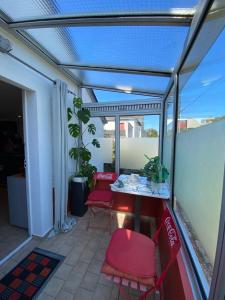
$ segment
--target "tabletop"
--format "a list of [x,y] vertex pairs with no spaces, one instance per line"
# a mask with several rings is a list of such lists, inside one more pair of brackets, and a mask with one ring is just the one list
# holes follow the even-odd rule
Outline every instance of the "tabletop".
[[[131,175],[120,175],[116,181],[112,184],[111,185],[111,190],[115,192],[117,192],[131,194],[139,196],[143,196],[159,198],[164,199],[169,199],[170,192],[169,191],[169,185],[166,183],[154,183],[147,180],[147,177],[139,176],[135,176],[135,178]],[[123,186],[121,188],[120,185],[121,181]]]

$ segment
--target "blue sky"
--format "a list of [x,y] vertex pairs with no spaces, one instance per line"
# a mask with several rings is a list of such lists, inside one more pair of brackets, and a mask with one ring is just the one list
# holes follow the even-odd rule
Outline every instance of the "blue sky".
[[192,74],[183,89],[180,96],[181,98],[181,118],[207,118],[225,116],[225,29],[224,29],[206,55],[200,64],[197,68]]
[[157,130],[159,133],[159,122],[160,120],[159,115],[151,115],[147,116],[144,116],[144,129],[148,129],[153,128]]

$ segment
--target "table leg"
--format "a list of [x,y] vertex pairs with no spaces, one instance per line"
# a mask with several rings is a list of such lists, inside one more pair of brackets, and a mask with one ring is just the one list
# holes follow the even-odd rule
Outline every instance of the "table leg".
[[134,228],[135,226],[135,231],[140,232],[141,218],[141,196],[136,195],[135,202],[135,224]]

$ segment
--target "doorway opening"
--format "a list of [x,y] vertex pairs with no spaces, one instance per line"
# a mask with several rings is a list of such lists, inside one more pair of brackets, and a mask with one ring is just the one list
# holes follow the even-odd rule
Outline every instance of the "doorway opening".
[[23,103],[22,90],[10,84],[0,81],[0,262],[19,246],[26,241],[29,236],[27,195],[27,191],[25,165],[24,132]]

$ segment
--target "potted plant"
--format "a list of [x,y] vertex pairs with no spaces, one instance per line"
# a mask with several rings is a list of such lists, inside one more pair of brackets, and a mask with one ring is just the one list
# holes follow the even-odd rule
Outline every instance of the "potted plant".
[[[71,181],[72,193],[71,213],[75,215],[82,216],[86,212],[87,208],[85,205],[86,200],[88,191],[88,187],[90,188],[92,184],[93,173],[98,170],[90,162],[92,156],[90,151],[87,147],[90,143],[97,148],[100,148],[100,144],[98,140],[94,138],[89,142],[85,145],[83,140],[84,134],[95,135],[96,130],[96,126],[92,123],[88,123],[91,117],[90,112],[87,108],[82,107],[83,102],[81,98],[75,97],[73,100],[73,108],[70,107],[67,109],[68,127],[70,135],[74,138],[75,146],[70,149],[69,154],[76,162],[75,172],[74,176]],[[77,122],[72,122],[75,120]]]
[[160,189],[160,184],[165,182],[168,177],[169,173],[167,169],[164,165],[161,164],[159,156],[156,156],[152,158],[149,158],[146,154],[145,156],[148,160],[149,161],[145,164],[144,168],[141,173],[145,176],[152,182],[151,186],[153,190],[157,190]]

